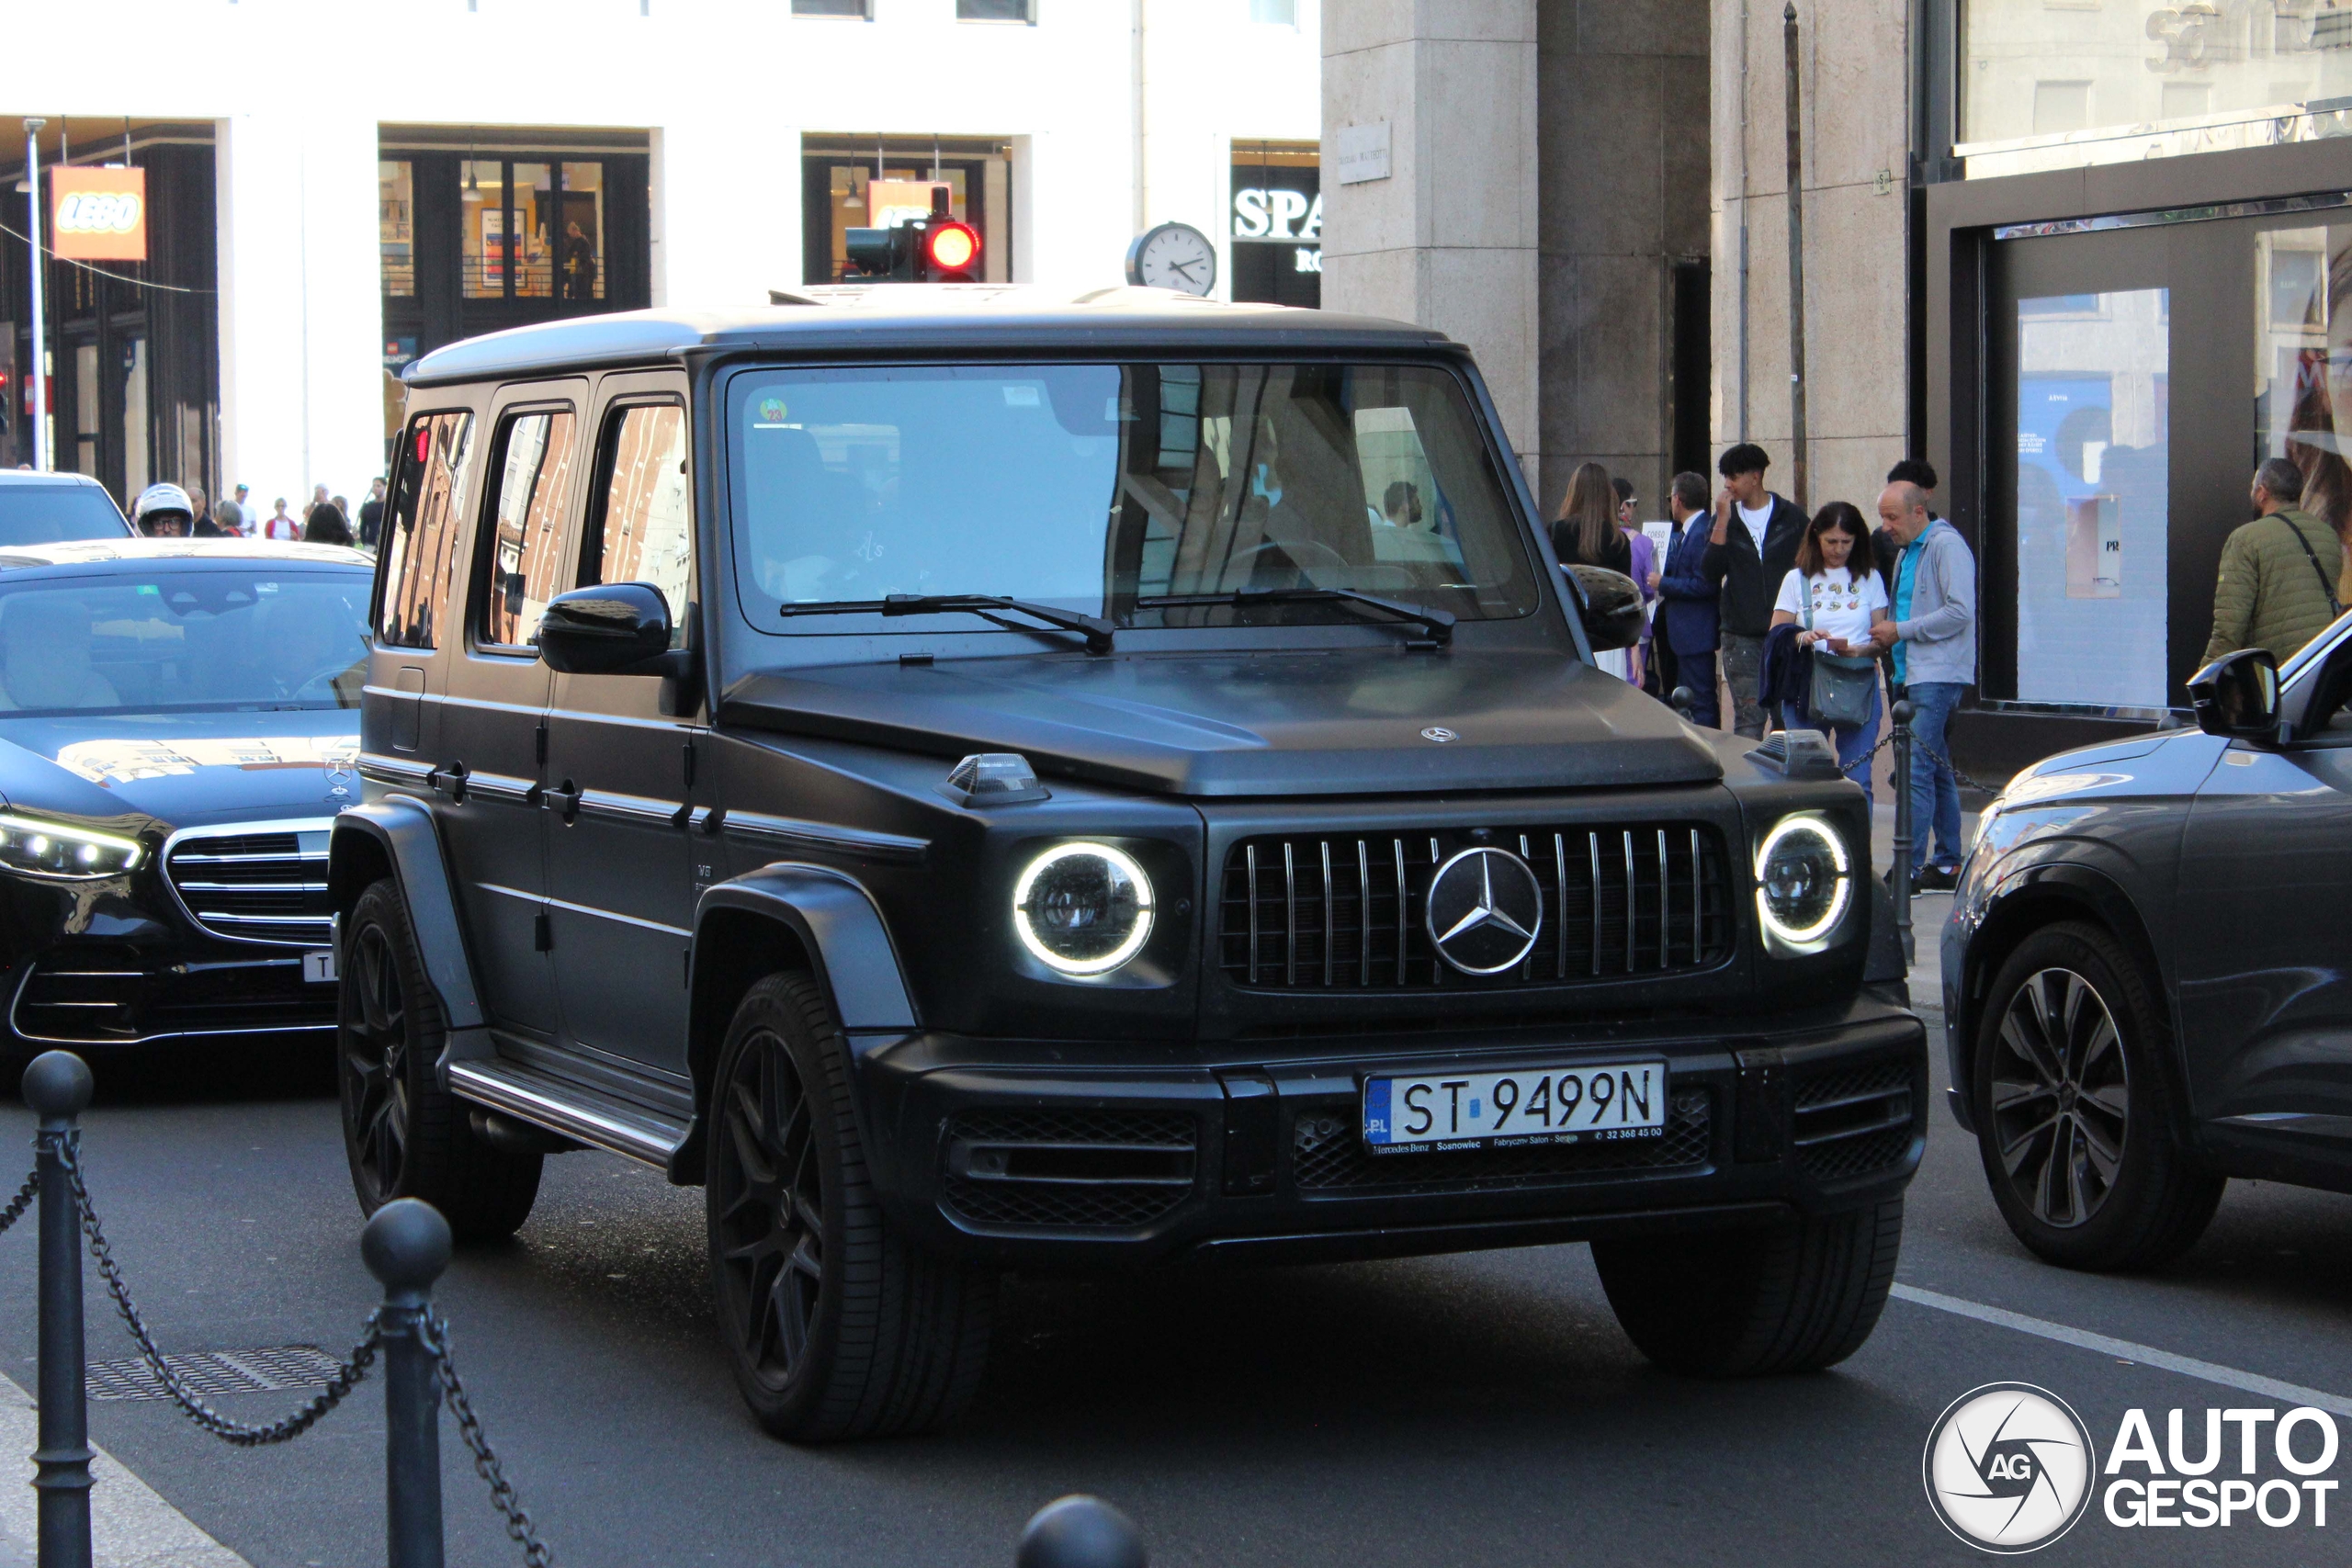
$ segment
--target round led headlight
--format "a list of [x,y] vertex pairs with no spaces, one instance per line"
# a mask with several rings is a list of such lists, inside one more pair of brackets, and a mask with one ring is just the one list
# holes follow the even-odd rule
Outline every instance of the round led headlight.
[[1807,815],[1781,818],[1766,835],[1756,854],[1757,901],[1759,916],[1768,932],[1784,943],[1803,948],[1817,942],[1834,929],[1846,911],[1851,897],[1850,862],[1843,839],[1824,820]]
[[137,867],[143,852],[138,840],[8,813],[0,813],[0,868],[37,877],[64,880],[88,880],[121,874]]
[[1078,976],[1105,975],[1130,961],[1144,946],[1153,924],[1153,889],[1147,874],[1133,858],[1116,848],[1092,841],[1060,844],[1033,859],[1019,877],[1013,894],[1013,923],[1023,946],[1038,960],[1061,974]]

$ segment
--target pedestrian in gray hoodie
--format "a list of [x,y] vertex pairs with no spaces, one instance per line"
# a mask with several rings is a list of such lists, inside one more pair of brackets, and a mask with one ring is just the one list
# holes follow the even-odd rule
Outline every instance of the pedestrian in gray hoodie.
[[1879,517],[1902,545],[1891,585],[1891,617],[1871,629],[1875,642],[1893,652],[1894,679],[1915,708],[1912,777],[1915,887],[1930,890],[1952,888],[1964,853],[1957,782],[1949,763],[1948,720],[1975,674],[1976,568],[1966,541],[1950,523],[1928,514],[1927,493],[1915,484],[1900,481],[1888,485],[1879,500]]

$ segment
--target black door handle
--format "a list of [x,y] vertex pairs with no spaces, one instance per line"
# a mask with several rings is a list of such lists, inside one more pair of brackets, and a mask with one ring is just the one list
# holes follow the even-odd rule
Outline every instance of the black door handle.
[[566,780],[565,784],[545,787],[540,792],[542,804],[548,809],[559,811],[566,823],[572,821],[576,814],[582,792]]
[[468,769],[461,760],[435,767],[427,773],[427,784],[436,795],[457,803],[463,803]]

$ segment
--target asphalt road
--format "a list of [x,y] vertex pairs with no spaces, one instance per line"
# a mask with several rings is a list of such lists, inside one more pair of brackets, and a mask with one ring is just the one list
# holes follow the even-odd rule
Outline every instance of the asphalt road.
[[[2293,1404],[1898,1299],[1861,1352],[1828,1374],[1737,1383],[1685,1382],[1649,1370],[1617,1330],[1583,1247],[1239,1275],[1010,1285],[979,1407],[958,1428],[933,1438],[803,1451],[768,1440],[741,1414],[712,1332],[699,1197],[616,1158],[586,1153],[551,1160],[537,1212],[513,1245],[460,1254],[440,1289],[461,1369],[508,1470],[565,1568],[688,1564],[1000,1565],[1030,1511],[1072,1489],[1105,1495],[1142,1521],[1157,1564],[1926,1563],[1983,1561],[1934,1520],[1922,1495],[1921,1447],[1939,1411],[1976,1384],[2018,1379],[2070,1401],[2105,1453],[2129,1407],[2146,1409],[2160,1444],[2168,1409],[2186,1408],[2195,1452],[2206,1409]],[[285,1062],[260,1062],[232,1085],[111,1086],[86,1120],[85,1154],[97,1206],[151,1321],[172,1351],[350,1344],[371,1301],[332,1100]],[[1900,1279],[1905,1285],[2352,1397],[2352,1202],[2267,1184],[2235,1183],[2201,1245],[2153,1278],[2072,1276],[2030,1260],[1996,1218],[1968,1141],[1938,1104],[1925,1168],[1911,1192]],[[311,1434],[279,1450],[236,1451],[201,1435],[158,1401],[94,1403],[93,1435],[174,1506],[258,1568],[381,1562],[380,1398],[373,1384]],[[2344,1562],[2352,1501],[2336,1493],[2327,1523],[2121,1529],[2093,1510],[2043,1561],[2116,1563]],[[444,1427],[452,1562],[516,1562],[454,1436]],[[0,1371],[33,1382],[33,1269],[28,1225],[0,1241]],[[91,1359],[130,1351],[92,1278]],[[221,1400],[241,1419],[271,1417],[300,1396],[286,1392]],[[19,1104],[0,1100],[0,1149],[24,1150],[31,1122]],[[2265,1450],[2258,1480],[2284,1476]]]

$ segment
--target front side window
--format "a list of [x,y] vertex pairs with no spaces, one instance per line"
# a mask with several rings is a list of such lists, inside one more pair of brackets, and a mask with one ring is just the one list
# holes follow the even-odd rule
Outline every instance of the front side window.
[[515,649],[537,644],[538,621],[555,590],[560,523],[569,487],[574,418],[570,410],[536,412],[510,417],[503,425],[492,522],[484,541],[490,561],[479,638],[485,644]]
[[191,709],[353,708],[358,705],[366,671],[368,577],[359,570],[179,570],[165,566],[153,572],[35,582],[0,592],[0,711],[28,714]]
[[1480,620],[1526,615],[1537,606],[1536,573],[1499,473],[1459,381],[1437,367],[1377,365],[1077,364],[763,370],[737,376],[729,397],[740,600],[752,624],[771,631],[841,630],[841,623],[786,616],[782,605],[873,601],[893,594],[995,593],[1102,615],[1130,627],[1226,625],[1245,617],[1340,624],[1358,617],[1320,602],[1258,607],[1163,603],[1247,589],[1343,588]]
[[662,590],[673,616],[673,647],[684,647],[690,618],[686,610],[693,598],[694,547],[686,459],[686,422],[684,409],[673,403],[625,407],[610,416],[600,468],[604,482],[598,533],[587,558],[591,569],[582,584],[643,581]]
[[428,649],[435,649],[444,604],[449,592],[460,505],[470,449],[471,413],[451,412],[420,416],[410,423],[383,540],[380,570],[384,583],[378,623],[379,636],[387,645]]

